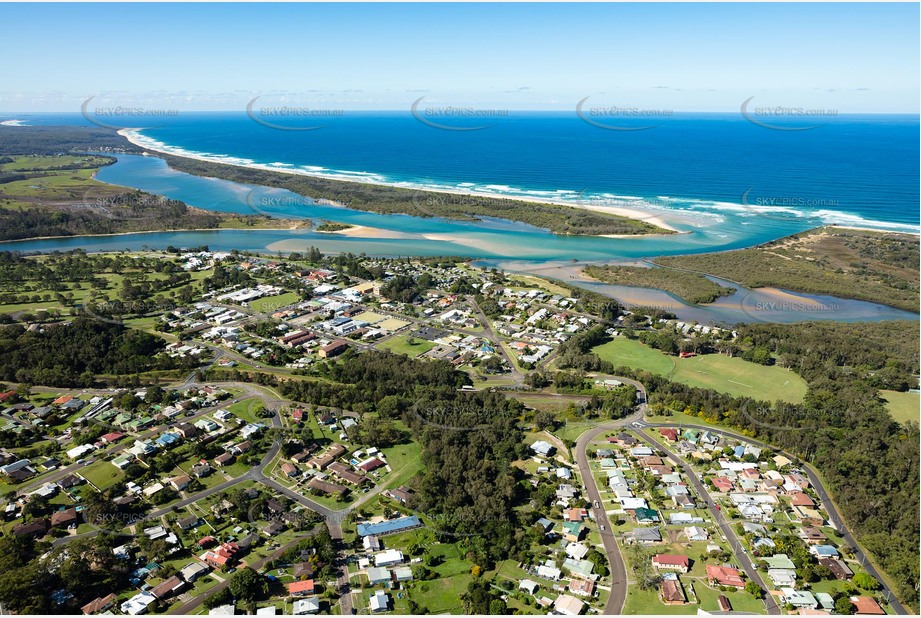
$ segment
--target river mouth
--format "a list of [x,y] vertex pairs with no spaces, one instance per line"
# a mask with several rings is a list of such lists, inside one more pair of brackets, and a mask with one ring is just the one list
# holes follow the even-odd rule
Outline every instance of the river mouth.
[[734,293],[707,304],[690,304],[666,291],[657,289],[610,284],[594,280],[580,273],[585,264],[569,262],[551,262],[536,264],[525,261],[481,260],[474,263],[489,268],[497,268],[506,272],[539,276],[555,280],[615,299],[627,308],[638,307],[655,308],[675,314],[679,320],[704,324],[771,323],[794,323],[818,320],[853,322],[895,320],[918,321],[918,315],[899,309],[871,302],[771,288],[752,289],[714,277],[709,277],[721,285],[737,288]]
[[154,156],[118,155],[117,162],[98,171],[96,180],[165,196],[207,210],[240,214],[259,214],[291,219],[325,220],[356,226],[357,231],[346,234],[319,232],[309,229],[278,229],[145,232],[103,236],[84,236],[11,241],[0,244],[4,250],[43,253],[79,249],[94,252],[205,246],[218,251],[240,250],[267,253],[303,251],[312,246],[326,253],[348,252],[383,257],[459,255],[508,270],[554,278],[616,299],[627,306],[651,306],[672,312],[683,320],[707,323],[771,322],[786,323],[812,320],[875,321],[895,319],[918,320],[915,314],[873,303],[767,289],[742,289],[709,305],[690,305],[662,290],[605,284],[585,278],[577,272],[583,263],[638,260],[653,256],[701,253],[749,247],[809,229],[812,225],[808,219],[776,220],[726,213],[690,218],[683,212],[665,220],[684,234],[616,238],[585,236],[559,236],[529,225],[497,219],[486,219],[474,222],[371,213],[315,201],[284,190],[196,176],[169,168],[164,160]]

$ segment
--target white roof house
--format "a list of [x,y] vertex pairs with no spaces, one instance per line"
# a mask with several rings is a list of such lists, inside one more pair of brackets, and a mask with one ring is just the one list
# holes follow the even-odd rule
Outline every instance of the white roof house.
[[570,557],[579,560],[583,559],[587,554],[589,552],[589,548],[584,545],[580,543],[576,543],[572,542],[567,545],[565,549],[566,554]]
[[128,600],[121,604],[120,608],[122,612],[130,615],[136,615],[145,613],[149,605],[155,602],[157,598],[148,592],[141,592]]
[[381,590],[377,590],[370,598],[370,608],[372,612],[381,612],[389,610],[389,604],[390,600],[388,595]]
[[375,565],[376,567],[387,566],[402,563],[404,559],[402,552],[394,549],[389,549],[374,555]]
[[299,599],[294,602],[292,611],[294,615],[302,615],[318,613],[320,608],[319,599],[316,597],[306,597],[308,598]]
[[543,578],[553,580],[559,580],[562,575],[561,571],[554,566],[545,564],[538,566],[537,571],[537,575]]

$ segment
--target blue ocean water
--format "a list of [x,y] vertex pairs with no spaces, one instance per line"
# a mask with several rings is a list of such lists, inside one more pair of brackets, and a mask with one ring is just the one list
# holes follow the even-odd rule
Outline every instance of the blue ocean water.
[[[463,255],[514,271],[546,267],[544,275],[565,277],[564,270],[571,260],[604,261],[733,249],[755,245],[825,223],[918,232],[918,155],[914,140],[919,126],[915,117],[875,117],[839,119],[809,131],[788,132],[767,130],[727,116],[670,119],[655,129],[631,132],[604,131],[566,117],[525,115],[513,117],[482,131],[442,131],[396,114],[363,115],[311,132],[288,132],[263,127],[240,115],[203,114],[170,119],[167,125],[138,134],[158,149],[233,163],[405,186],[547,199],[591,206],[617,206],[647,210],[685,234],[623,238],[559,236],[522,224],[493,219],[471,222],[370,213],[316,202],[282,190],[199,177],[172,170],[160,158],[120,155],[116,163],[99,171],[97,179],[166,196],[212,210],[339,221],[381,230],[373,239],[320,233],[311,229],[157,232],[110,236],[41,239],[4,243],[1,249],[40,252],[80,248],[91,251],[209,245],[213,250],[298,251],[313,245],[328,253],[347,251],[377,255]],[[663,304],[683,318],[702,322],[914,319],[913,314],[870,303],[801,295],[820,304],[821,311],[752,311],[763,292],[746,290],[706,307],[688,306],[663,292],[609,287],[597,291],[644,304]],[[18,115],[28,124],[87,124],[80,116]]]
[[[796,131],[771,130],[747,121],[741,114],[680,114],[656,119],[654,128],[634,131],[606,130],[585,122],[574,113],[515,113],[488,120],[452,119],[439,123],[453,127],[487,126],[481,130],[461,131],[441,130],[425,124],[408,112],[347,112],[331,118],[273,120],[273,124],[293,128],[322,127],[304,131],[278,130],[255,121],[244,113],[187,113],[155,119],[156,126],[142,131],[141,137],[159,148],[231,162],[403,186],[446,189],[604,205],[652,209],[655,213],[802,219],[803,229],[819,224],[839,224],[918,232],[919,219],[919,116],[906,115],[842,115],[807,124],[816,128]],[[37,115],[12,116],[31,124],[88,123],[78,115]],[[619,120],[618,126],[649,126],[649,121]]]

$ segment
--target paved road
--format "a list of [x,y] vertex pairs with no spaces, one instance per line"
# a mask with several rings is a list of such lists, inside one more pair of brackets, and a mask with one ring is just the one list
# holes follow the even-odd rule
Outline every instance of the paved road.
[[[224,589],[229,585],[230,577],[226,577],[222,582],[203,593],[186,602],[171,608],[168,615],[186,614],[190,614],[210,597]],[[268,556],[252,563],[246,564],[258,572],[268,561],[279,558],[282,554],[305,538],[318,533],[320,529],[316,528],[305,533],[302,537],[292,541],[280,547],[274,552]]]
[[[690,465],[673,452],[658,441],[651,438],[642,432],[637,430],[636,435],[650,446],[663,452],[677,465],[682,469],[702,500],[706,501],[710,514],[718,525],[748,578],[758,584],[766,592],[768,589],[748,555],[732,529],[730,523],[720,510],[716,509],[716,503],[711,497],[697,474]],[[782,613],[772,595],[766,594],[763,600],[768,613],[777,615]]]
[[[882,575],[866,555],[841,518],[836,506],[818,474],[810,465],[804,463],[800,466],[806,474],[828,514],[829,520],[838,531],[844,541],[853,548],[855,556],[868,573],[877,579],[883,587],[881,593],[887,598],[896,614],[912,614],[900,602],[895,595],[886,585]],[[732,431],[708,425],[701,425],[690,423],[654,423],[656,427],[692,428],[706,430],[723,435],[758,446],[778,450],[777,447]],[[783,453],[792,460],[800,460],[796,456],[789,453]]]
[[595,521],[606,530],[600,534],[608,562],[612,580],[611,592],[604,613],[608,615],[621,615],[626,600],[628,576],[626,566],[617,543],[603,505],[602,499],[593,475],[587,455],[587,447],[599,434],[619,428],[642,419],[646,406],[646,389],[641,383],[631,379],[615,376],[615,379],[634,386],[641,395],[640,403],[635,412],[629,417],[601,424],[581,434],[576,442],[575,457],[589,499],[593,504],[598,503],[600,507],[593,510]]
[[[120,443],[106,449],[101,449],[88,454],[86,458],[93,458],[97,461],[116,454],[133,447],[133,440],[145,440],[158,435],[164,430],[164,426],[156,426],[136,436],[125,433],[126,437]],[[74,463],[56,470],[50,474],[31,481],[17,488],[17,495],[23,495],[49,483],[54,483],[73,473],[78,473],[87,464],[78,464]],[[200,409],[193,415],[180,418],[184,422],[192,422],[221,408],[224,404]],[[122,431],[119,427],[109,426],[112,431]],[[91,423],[95,422],[90,418]]]

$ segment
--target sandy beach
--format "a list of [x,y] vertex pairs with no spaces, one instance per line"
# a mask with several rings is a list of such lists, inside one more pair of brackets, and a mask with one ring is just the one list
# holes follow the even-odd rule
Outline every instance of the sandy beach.
[[319,232],[317,233],[333,234],[351,237],[360,238],[395,239],[405,239],[420,238],[419,235],[374,227],[357,225],[354,225],[349,228],[341,230],[325,232]]
[[[664,221],[659,214],[625,207],[574,203],[561,200],[543,199],[527,197],[499,195],[482,192],[447,189],[435,189],[427,188],[418,191],[436,193],[502,199],[541,204],[550,204],[606,213],[631,219],[644,221],[661,228],[674,232],[680,231]],[[229,161],[220,157],[209,157],[186,152],[180,153],[158,147],[138,133],[141,129],[135,128],[119,129],[118,134],[124,137],[133,144],[150,151],[212,163],[234,165],[267,171],[323,178],[336,181],[385,186],[396,186],[388,183],[375,182],[371,180],[344,178],[338,175],[325,174],[298,169],[288,169],[267,165]],[[610,238],[630,238],[638,235],[601,235]],[[658,236],[662,234],[651,234],[646,236]]]

